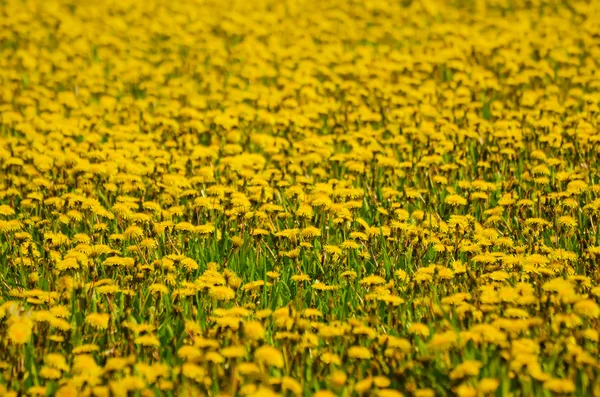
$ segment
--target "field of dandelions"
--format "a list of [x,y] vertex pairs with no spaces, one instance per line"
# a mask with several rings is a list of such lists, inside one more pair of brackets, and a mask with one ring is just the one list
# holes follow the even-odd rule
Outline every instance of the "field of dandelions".
[[378,396],[600,396],[600,70],[600,1],[564,0],[96,0],[0,0],[0,396]]

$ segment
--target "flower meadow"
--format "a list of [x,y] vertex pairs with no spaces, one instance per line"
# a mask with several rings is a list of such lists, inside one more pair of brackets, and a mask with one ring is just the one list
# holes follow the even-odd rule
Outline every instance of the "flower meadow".
[[0,0],[0,396],[418,396],[600,396],[600,119],[600,1],[590,0],[186,0]]

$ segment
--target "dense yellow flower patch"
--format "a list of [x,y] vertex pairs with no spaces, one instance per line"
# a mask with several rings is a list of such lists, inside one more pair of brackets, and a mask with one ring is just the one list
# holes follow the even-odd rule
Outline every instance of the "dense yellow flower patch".
[[0,11],[0,395],[112,396],[199,395],[383,396],[600,395],[599,325],[600,309],[600,1],[525,0],[235,0],[151,1],[1,0]]

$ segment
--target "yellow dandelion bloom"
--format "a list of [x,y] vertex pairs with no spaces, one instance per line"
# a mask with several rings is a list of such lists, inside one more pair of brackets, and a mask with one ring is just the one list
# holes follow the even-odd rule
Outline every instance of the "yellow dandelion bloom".
[[79,392],[74,386],[66,384],[68,385],[61,386],[56,392],[55,396],[60,397],[75,397],[79,395]]
[[248,321],[243,324],[243,331],[245,335],[249,338],[253,340],[260,340],[265,338],[265,330],[261,322],[255,321]]
[[263,345],[254,352],[254,356],[257,361],[258,362],[263,365],[276,367],[279,368],[284,368],[284,359],[283,355],[279,350],[274,347],[267,345]]
[[408,328],[409,333],[421,336],[427,338],[430,334],[430,330],[428,326],[424,324],[418,323],[414,323],[410,325],[409,330]]
[[244,362],[237,364],[237,369],[240,374],[243,375],[247,375],[260,373],[260,368],[254,363]]
[[359,283],[362,285],[370,286],[377,285],[385,284],[386,280],[383,277],[375,275],[370,275],[360,280]]
[[360,346],[351,346],[347,351],[348,357],[352,358],[359,359],[369,360],[372,356],[370,351],[366,347]]
[[10,341],[15,344],[24,344],[28,342],[31,338],[32,334],[33,323],[30,319],[24,318],[11,318],[10,324],[7,331],[7,334]]
[[337,395],[332,392],[333,391],[325,390],[320,390],[311,395],[314,397],[334,397]]
[[39,373],[41,377],[46,378],[44,379],[56,380],[60,379],[62,375],[61,371],[55,368],[45,366],[41,368]]
[[450,205],[453,206],[462,206],[467,205],[467,200],[463,197],[459,195],[455,194],[451,194],[447,196],[446,196],[444,200],[445,203]]
[[311,280],[310,276],[303,274],[299,274],[301,275],[293,275],[291,278],[292,281],[296,281],[300,282],[305,281],[309,281]]
[[465,377],[472,376],[477,376],[480,370],[483,365],[480,361],[474,360],[466,360],[454,368],[450,373],[450,379],[461,379]]
[[392,389],[388,389],[385,388],[377,390],[376,395],[379,397],[403,397],[403,394],[399,391]]
[[355,383],[354,386],[354,391],[360,394],[364,393],[371,389],[371,388],[373,384],[373,378],[369,377]]
[[495,392],[498,388],[500,384],[500,381],[494,378],[484,378],[479,381],[479,382],[477,386],[477,390],[481,393],[485,395],[486,394],[491,394]]
[[282,390],[287,391],[297,396],[302,395],[303,389],[302,385],[296,380],[290,377],[286,376],[284,376],[281,381],[281,384]]
[[575,392],[576,388],[574,383],[570,380],[566,379],[550,379],[544,382],[544,388],[554,393],[567,394]]
[[220,352],[223,357],[228,358],[240,358],[245,356],[246,351],[244,347],[242,346],[228,346],[230,347],[222,348]]
[[210,296],[217,300],[222,301],[227,301],[235,298],[235,291],[230,288],[226,286],[214,286],[212,287],[211,287],[209,292]]
[[177,352],[178,356],[185,360],[190,361],[196,360],[196,359],[200,358],[202,354],[199,348],[194,346],[192,346],[186,345],[188,346],[183,346],[179,348]]
[[575,312],[581,316],[586,317],[592,319],[598,318],[600,315],[600,306],[594,301],[590,299],[586,299],[576,303],[573,307]]
[[477,395],[477,389],[474,387],[470,385],[466,384],[462,384],[460,385],[454,389],[454,391],[458,397],[476,397]]
[[415,397],[435,397],[436,395],[435,391],[433,389],[427,388],[423,388],[425,389],[419,389],[414,392]]
[[104,330],[108,328],[109,321],[110,319],[110,315],[105,313],[91,313],[86,316],[85,320],[86,324],[88,324],[93,327],[97,329]]
[[160,342],[157,337],[153,335],[148,334],[146,335],[139,336],[135,339],[134,343],[140,345],[148,347],[160,347]]

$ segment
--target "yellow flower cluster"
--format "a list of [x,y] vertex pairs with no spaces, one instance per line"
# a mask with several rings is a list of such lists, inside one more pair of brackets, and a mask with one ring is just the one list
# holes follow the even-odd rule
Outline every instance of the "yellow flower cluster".
[[199,396],[424,396],[559,395],[600,396],[600,155],[600,1],[591,0],[249,0],[136,1],[2,0],[0,9],[0,396]]

